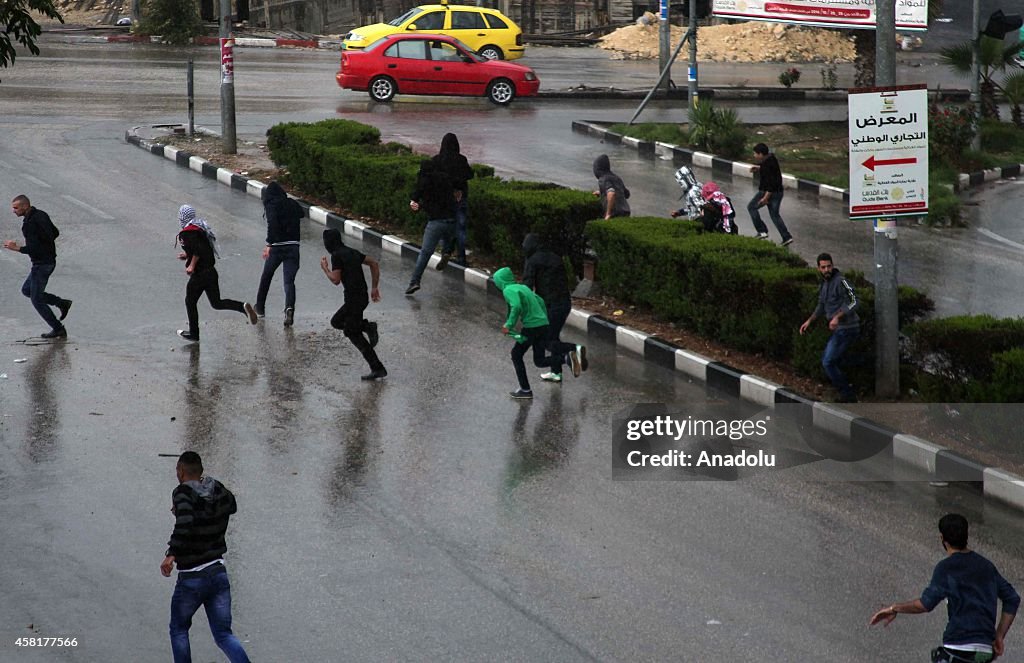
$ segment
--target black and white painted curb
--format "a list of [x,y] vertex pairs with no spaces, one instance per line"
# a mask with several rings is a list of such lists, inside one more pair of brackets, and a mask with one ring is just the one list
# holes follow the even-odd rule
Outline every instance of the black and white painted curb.
[[[658,141],[645,141],[612,132],[599,123],[587,121],[572,121],[573,131],[590,135],[601,139],[607,143],[624,145],[635,149],[642,155],[653,158],[657,156],[671,157],[675,164],[684,165],[694,165],[712,170],[712,172],[753,179],[751,168],[753,164],[725,159],[714,155]],[[783,173],[782,177],[785,188],[808,192],[819,196],[849,202],[848,190],[800,178]]]
[[1024,164],[1012,164],[1005,166],[968,173],[962,173],[958,175],[957,190],[962,191],[979,186],[988,182],[1004,179],[1011,179],[1019,177],[1024,169]]
[[[828,403],[818,402],[764,379],[681,348],[658,338],[575,307],[568,318],[568,324],[591,337],[613,343],[617,348],[640,356],[645,360],[702,382],[721,393],[772,409],[779,405],[798,411],[799,421],[833,434],[853,447],[877,448],[886,446],[891,457],[923,470],[935,481],[964,482],[988,496],[1024,511],[1024,479],[998,468],[985,466],[921,438],[904,434]],[[135,127],[124,134],[127,142],[261,200],[266,184],[217,166],[186,151],[140,138]],[[312,221],[341,230],[344,234],[393,254],[412,259],[418,258],[420,247],[397,236],[382,232],[367,224],[342,217],[324,208],[300,201]],[[493,294],[499,292],[488,273],[450,263],[444,273],[464,280],[466,284]],[[440,257],[435,254],[429,264],[435,266]]]

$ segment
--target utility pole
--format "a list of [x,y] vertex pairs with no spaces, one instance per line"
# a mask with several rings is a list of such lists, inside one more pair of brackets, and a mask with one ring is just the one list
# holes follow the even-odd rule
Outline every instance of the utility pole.
[[973,0],[972,19],[972,59],[970,101],[974,111],[973,127],[974,131],[971,143],[971,149],[977,151],[981,149],[980,123],[981,108],[980,103],[980,52],[981,36],[980,13],[980,0]]
[[689,0],[689,54],[688,79],[688,99],[689,107],[692,108],[697,104],[698,96],[697,42],[697,0]]
[[233,71],[233,49],[234,43],[231,37],[231,0],[220,0],[220,30],[219,34],[221,50],[221,129],[222,147],[225,154],[237,154],[235,111],[235,103]]
[[[671,65],[669,58],[671,49],[670,38],[670,34],[671,25],[669,19],[669,0],[660,0],[659,29],[659,58],[660,70],[664,70]],[[670,74],[664,76],[664,91],[667,98],[671,87]]]
[[[876,395],[883,398],[896,398],[900,395],[899,380],[899,334],[897,260],[898,256],[897,227],[897,217],[876,218],[874,228],[875,293],[876,351]],[[876,0],[876,87],[891,87],[896,85],[895,42],[895,12],[896,0]]]

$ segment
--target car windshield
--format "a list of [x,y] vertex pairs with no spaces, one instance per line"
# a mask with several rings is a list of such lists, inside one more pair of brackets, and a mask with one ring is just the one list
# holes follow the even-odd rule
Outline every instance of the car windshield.
[[479,62],[483,62],[487,60],[479,55],[472,49],[464,43],[457,39],[453,39],[454,42],[471,57],[474,61]]
[[422,12],[422,10],[418,8],[414,8],[400,16],[388,22],[388,25],[396,27],[400,26],[408,20]]

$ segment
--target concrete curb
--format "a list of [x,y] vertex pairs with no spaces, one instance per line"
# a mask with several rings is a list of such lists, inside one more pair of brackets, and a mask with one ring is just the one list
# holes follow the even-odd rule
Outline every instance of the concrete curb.
[[[863,417],[859,417],[832,404],[819,402],[794,392],[785,387],[684,349],[658,338],[581,309],[574,307],[566,323],[590,336],[614,343],[616,347],[665,368],[679,372],[727,395],[773,409],[778,405],[798,406],[801,421],[836,435],[849,444],[851,455],[859,448],[889,448],[892,457],[926,472],[933,480],[966,483],[984,495],[1024,511],[1024,479],[998,468],[987,467],[920,438],[903,434]],[[140,138],[136,127],[125,132],[126,142],[259,199],[265,186],[262,182],[238,174],[176,148]],[[337,229],[347,235],[405,258],[413,259],[419,255],[419,246],[355,220],[347,219],[321,207],[298,200],[312,221]],[[461,279],[469,286],[494,294],[498,292],[489,274],[450,263],[444,274]],[[430,266],[435,265],[440,256],[431,256]]]
[[[686,165],[694,165],[710,169],[714,172],[753,179],[750,169],[753,164],[725,159],[714,155],[693,150],[668,143],[644,141],[612,132],[599,123],[591,121],[572,121],[572,130],[599,138],[608,143],[625,145],[637,150],[640,154],[653,158],[657,156],[670,156],[675,164]],[[785,188],[808,192],[823,197],[849,202],[848,190],[800,178],[783,173],[783,183]]]
[[[312,48],[328,50],[338,50],[340,45],[337,41],[303,40],[299,39],[235,37],[235,47],[249,47],[270,48],[279,47],[302,48]],[[161,43],[161,36],[113,35],[65,35],[55,36],[51,34],[51,39],[56,42],[77,44],[84,43]],[[204,37],[194,39],[195,45],[204,46],[219,46],[219,37]]]
[[1019,177],[1024,169],[1024,164],[1011,164],[1005,166],[968,173],[960,173],[958,176],[957,191],[964,191],[992,181]]

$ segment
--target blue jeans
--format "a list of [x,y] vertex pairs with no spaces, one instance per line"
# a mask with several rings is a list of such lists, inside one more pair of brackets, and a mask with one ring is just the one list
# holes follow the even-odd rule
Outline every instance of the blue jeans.
[[171,616],[169,628],[174,663],[191,663],[189,632],[193,616],[200,606],[204,606],[213,637],[216,643],[232,663],[248,663],[249,659],[239,640],[231,631],[231,597],[228,577],[224,564],[216,564],[198,572],[179,572],[171,603]]
[[419,284],[426,267],[438,244],[443,241],[442,251],[452,246],[455,240],[455,219],[443,219],[429,220],[425,228],[422,247],[409,284]]
[[465,265],[466,261],[466,250],[468,234],[468,206],[465,194],[461,201],[457,204],[455,212],[456,229],[455,236],[458,260],[460,264]]
[[[781,204],[784,196],[784,191],[772,192],[767,205],[770,218],[780,234],[783,241],[786,241],[792,238],[781,216],[780,211]],[[768,230],[759,213],[758,202],[764,195],[765,191],[759,191],[751,200],[748,204],[747,208],[757,232],[766,234]]]
[[840,369],[839,364],[844,354],[852,343],[859,337],[860,328],[850,328],[848,329],[838,329],[832,333],[823,353],[822,360],[822,365],[830,380],[842,397],[847,398],[855,395],[853,389]]
[[21,291],[24,296],[29,297],[33,306],[46,323],[54,330],[59,330],[63,327],[50,307],[59,305],[64,300],[45,291],[49,278],[55,269],[55,263],[49,264],[32,264],[29,274],[22,286]]
[[283,284],[285,296],[285,308],[295,309],[296,294],[295,287],[295,277],[300,265],[300,245],[285,245],[283,246],[271,246],[269,255],[265,261],[261,279],[259,284],[255,307],[257,312],[262,315],[265,311],[265,305],[272,279],[280,265],[284,264],[283,277]]

